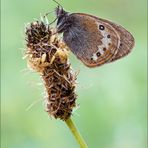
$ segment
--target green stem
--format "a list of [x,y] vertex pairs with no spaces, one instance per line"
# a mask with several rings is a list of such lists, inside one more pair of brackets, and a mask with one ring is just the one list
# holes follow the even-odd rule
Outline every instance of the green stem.
[[71,131],[78,143],[79,143],[80,147],[81,148],[88,148],[88,147],[80,133],[77,129],[71,118],[70,118],[65,121],[67,125]]

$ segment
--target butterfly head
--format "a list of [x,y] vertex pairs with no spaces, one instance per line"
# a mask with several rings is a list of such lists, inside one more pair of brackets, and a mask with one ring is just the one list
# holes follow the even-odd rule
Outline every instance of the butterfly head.
[[58,33],[62,33],[64,30],[65,32],[65,30],[69,25],[67,21],[67,19],[69,15],[69,13],[64,10],[63,7],[59,6],[58,6],[55,11],[57,18],[57,31]]

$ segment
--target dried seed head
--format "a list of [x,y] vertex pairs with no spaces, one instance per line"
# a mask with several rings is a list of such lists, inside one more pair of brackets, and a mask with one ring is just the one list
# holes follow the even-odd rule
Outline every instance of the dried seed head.
[[68,119],[71,115],[73,107],[77,106],[76,105],[75,100],[76,100],[75,87],[76,75],[72,70],[70,64],[68,60],[68,52],[67,48],[63,42],[59,39],[57,35],[51,35],[55,33],[54,32],[48,25],[43,22],[36,21],[36,22],[31,23],[26,29],[26,35],[27,47],[26,54],[29,67],[34,70],[40,73],[44,81],[44,82],[46,89],[46,108],[48,113],[56,118],[60,118],[60,119],[64,120]]

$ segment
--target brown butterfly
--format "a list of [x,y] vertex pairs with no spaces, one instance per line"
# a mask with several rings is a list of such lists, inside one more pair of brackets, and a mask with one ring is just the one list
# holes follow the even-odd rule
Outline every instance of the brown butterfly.
[[64,10],[62,6],[58,6],[55,11],[56,11],[57,21],[57,32],[59,33],[63,33],[63,39],[66,44],[70,49],[77,57],[79,59],[87,66],[89,67],[93,67],[100,66],[106,63],[109,63],[116,60],[121,58],[130,53],[134,45],[134,39],[132,35],[125,29],[123,27],[116,24],[110,21],[93,16],[88,14],[78,13],[69,13]]

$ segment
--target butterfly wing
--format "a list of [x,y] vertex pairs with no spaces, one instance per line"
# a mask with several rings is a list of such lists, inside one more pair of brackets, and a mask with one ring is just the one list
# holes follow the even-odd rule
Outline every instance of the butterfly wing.
[[117,54],[113,57],[115,58],[112,58],[111,62],[121,58],[122,57],[123,57],[130,53],[132,49],[134,46],[135,42],[133,37],[131,33],[126,30],[126,29],[119,25],[107,20],[101,19],[100,20],[105,22],[108,23],[114,27],[118,33],[118,34],[120,37],[120,44]]
[[125,55],[130,51],[133,46],[133,43],[129,44],[129,40],[128,39],[124,39],[124,37],[130,37],[131,43],[132,41],[132,37],[125,29],[106,20],[100,19],[96,17],[90,15],[78,13],[73,13],[68,17],[68,21],[71,25],[68,30],[64,32],[63,37],[64,40],[67,45],[71,50],[86,66],[90,67],[94,67],[102,65],[106,63],[111,62]]

